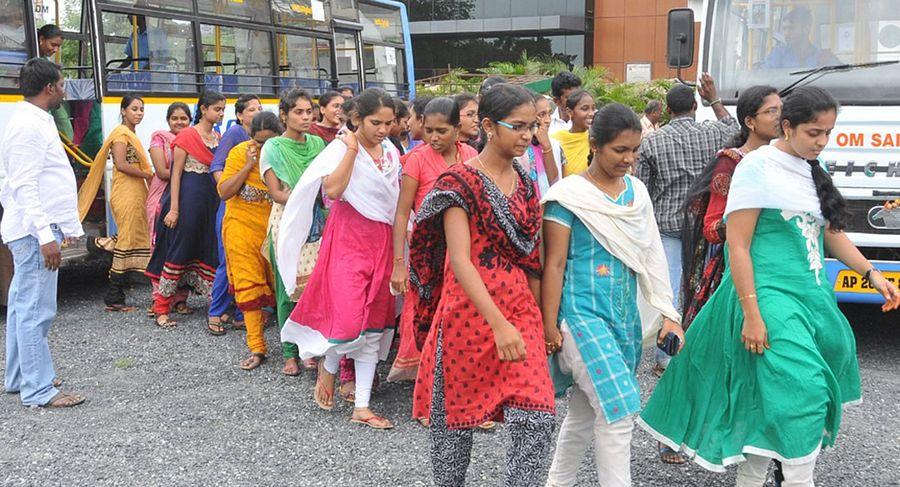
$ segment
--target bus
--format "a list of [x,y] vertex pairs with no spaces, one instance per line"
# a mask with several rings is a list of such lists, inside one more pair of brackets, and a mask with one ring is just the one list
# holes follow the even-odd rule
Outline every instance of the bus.
[[[900,283],[900,212],[884,210],[883,203],[900,197],[900,63],[900,0],[706,0],[703,4],[699,63],[700,71],[709,71],[716,81],[722,101],[732,110],[741,91],[752,85],[765,84],[783,89],[797,83],[801,85],[812,84],[827,89],[842,105],[835,129],[821,159],[827,166],[836,185],[847,199],[852,216],[847,231],[849,237],[860,249],[893,283]],[[825,269],[840,302],[880,303],[882,299],[864,278],[829,257]]]
[[[64,45],[52,59],[61,65],[66,78],[67,102],[54,115],[80,183],[105,136],[119,123],[121,96],[130,93],[140,94],[145,102],[145,117],[136,132],[147,148],[152,132],[166,128],[165,112],[171,102],[182,101],[193,107],[201,90],[221,91],[230,99],[220,133],[236,122],[233,110],[234,99],[241,93],[259,94],[265,109],[277,111],[277,98],[282,91],[299,86],[315,97],[338,87],[350,87],[357,92],[368,87],[380,87],[400,98],[411,99],[415,94],[413,60],[406,6],[402,2],[386,0],[0,0],[0,132],[9,122],[13,104],[23,99],[16,88],[19,70],[26,60],[38,55],[36,30],[48,23],[57,24],[64,32]],[[102,191],[84,224],[88,235],[115,235],[115,225]],[[87,254],[83,241],[64,250],[64,261]],[[106,189],[110,183],[111,164],[107,171]]]

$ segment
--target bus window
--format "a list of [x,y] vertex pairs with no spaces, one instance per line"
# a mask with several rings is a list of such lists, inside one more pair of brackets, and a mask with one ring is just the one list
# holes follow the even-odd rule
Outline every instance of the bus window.
[[[791,4],[762,2],[757,3],[738,0],[718,0],[709,4],[712,9],[708,30],[710,51],[706,57],[708,69],[717,81],[720,93],[728,100],[736,99],[742,90],[756,84],[770,84],[780,87],[789,85],[803,75],[790,73],[832,65],[900,60],[900,0],[822,0]],[[892,65],[873,68],[831,73],[816,80],[814,84],[828,90],[843,102],[874,104],[900,101],[900,86],[896,83],[900,66]]]
[[405,78],[405,67],[403,50],[390,46],[364,44],[364,60],[366,87],[380,87],[394,95],[406,98],[409,94]]
[[270,23],[270,7],[267,0],[198,0],[198,4],[199,12],[212,15],[256,22],[259,23]]
[[83,4],[83,0],[34,0],[35,25],[38,29],[44,25],[49,24],[55,24],[61,29],[66,32],[82,32]]
[[205,81],[206,87],[228,94],[244,93],[267,94],[274,94],[275,89],[273,77],[271,37],[268,32],[204,24],[201,27],[204,62]]
[[280,83],[281,90],[296,87],[302,88],[314,95],[319,95],[330,89],[331,85],[330,75],[331,57],[330,43],[326,40],[294,35],[278,34],[278,52]]
[[20,0],[0,0],[0,88],[15,88],[18,83],[19,71],[29,57],[27,36],[25,26],[25,2]]
[[331,11],[333,16],[335,17],[357,21],[358,19],[357,0],[331,0]]
[[275,19],[275,23],[282,26],[324,31],[328,31],[330,27],[331,15],[330,11],[325,3],[321,0],[272,0],[272,7]]
[[401,44],[404,42],[402,32],[401,16],[399,8],[392,8],[364,3],[360,3],[359,7],[361,22],[363,26],[362,36],[363,40]]
[[185,11],[189,12],[193,11],[193,0],[102,0],[105,3],[120,5],[130,7],[135,7],[150,8],[155,10],[159,9],[168,10]]
[[190,22],[139,15],[131,15],[109,12],[102,12],[103,44],[105,52],[108,89],[112,91],[146,92],[198,92],[195,70],[193,35]]
[[56,24],[64,33],[61,49],[51,58],[61,66],[67,81],[67,99],[72,100],[92,99],[96,97],[94,72],[93,67],[93,53],[91,47],[92,38],[89,24],[84,14],[85,8],[84,0],[36,0],[35,4],[35,27],[39,29],[47,24]]

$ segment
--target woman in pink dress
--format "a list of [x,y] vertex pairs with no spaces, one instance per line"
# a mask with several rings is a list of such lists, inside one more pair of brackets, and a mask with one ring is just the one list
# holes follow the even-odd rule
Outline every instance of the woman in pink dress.
[[307,239],[312,222],[315,201],[321,189],[333,201],[323,234],[315,268],[293,312],[281,331],[282,341],[297,344],[300,358],[321,357],[314,397],[318,406],[326,410],[333,410],[335,383],[341,357],[354,359],[356,373],[354,407],[351,421],[378,429],[393,428],[393,423],[370,410],[369,403],[378,360],[386,360],[394,333],[395,302],[390,290],[393,251],[392,228],[397,206],[401,168],[398,151],[387,139],[395,115],[393,99],[383,90],[372,87],[356,97],[351,121],[356,132],[349,131],[327,146],[304,173],[288,200],[282,217],[277,246],[277,264],[288,294],[293,293],[302,248]]
[[[184,102],[174,102],[168,107],[166,119],[170,130],[160,130],[153,133],[148,151],[154,167],[155,173],[150,183],[146,206],[147,219],[149,226],[151,255],[156,242],[156,229],[155,225],[159,216],[162,197],[169,184],[170,173],[173,157],[172,143],[179,132],[190,125],[191,115],[189,107]],[[191,312],[186,303],[189,292],[186,288],[178,291],[174,303],[174,308],[177,313],[186,314]],[[157,293],[156,285],[153,285],[153,294]],[[148,312],[149,316],[154,317],[152,309]]]

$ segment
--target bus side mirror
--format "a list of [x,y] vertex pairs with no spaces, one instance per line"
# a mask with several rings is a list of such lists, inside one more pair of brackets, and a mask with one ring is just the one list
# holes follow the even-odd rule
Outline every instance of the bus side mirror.
[[694,45],[695,41],[694,32],[694,17],[693,10],[689,8],[680,8],[670,10],[668,14],[667,55],[666,55],[668,67],[678,69],[686,68],[693,65]]

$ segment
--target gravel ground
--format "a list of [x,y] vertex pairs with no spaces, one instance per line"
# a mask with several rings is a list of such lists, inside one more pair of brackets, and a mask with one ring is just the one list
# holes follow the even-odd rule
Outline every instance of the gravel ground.
[[[393,431],[374,431],[348,423],[352,405],[342,404],[329,413],[318,410],[311,398],[315,376],[307,371],[299,379],[282,376],[277,330],[270,326],[265,333],[272,348],[269,362],[253,373],[240,370],[237,363],[247,355],[242,333],[229,331],[223,338],[204,334],[201,314],[182,319],[176,330],[158,330],[143,312],[116,314],[102,312],[103,270],[91,265],[65,269],[61,275],[59,316],[51,332],[51,346],[58,373],[66,380],[65,390],[87,394],[89,402],[72,410],[22,409],[16,395],[0,394],[0,483],[7,485],[252,485],[418,486],[431,485],[427,432],[411,420],[411,384],[382,384],[373,399],[373,407],[397,423]],[[900,333],[897,314],[883,316],[867,307],[844,307],[857,333],[865,399],[864,405],[846,410],[837,448],[821,455],[816,480],[822,486],[874,486],[899,485],[896,463],[900,455],[900,416],[895,405],[900,393]],[[693,465],[681,467],[663,465],[656,460],[654,441],[638,429],[633,442],[633,473],[635,486],[734,486],[734,471],[715,475]],[[468,485],[502,485],[506,434],[501,430],[477,434]],[[128,297],[143,309],[150,305],[149,286],[136,286]],[[591,456],[585,458],[579,485],[596,485]],[[646,358],[639,372],[645,395],[653,389],[650,363]],[[560,421],[567,405],[559,402]]]

